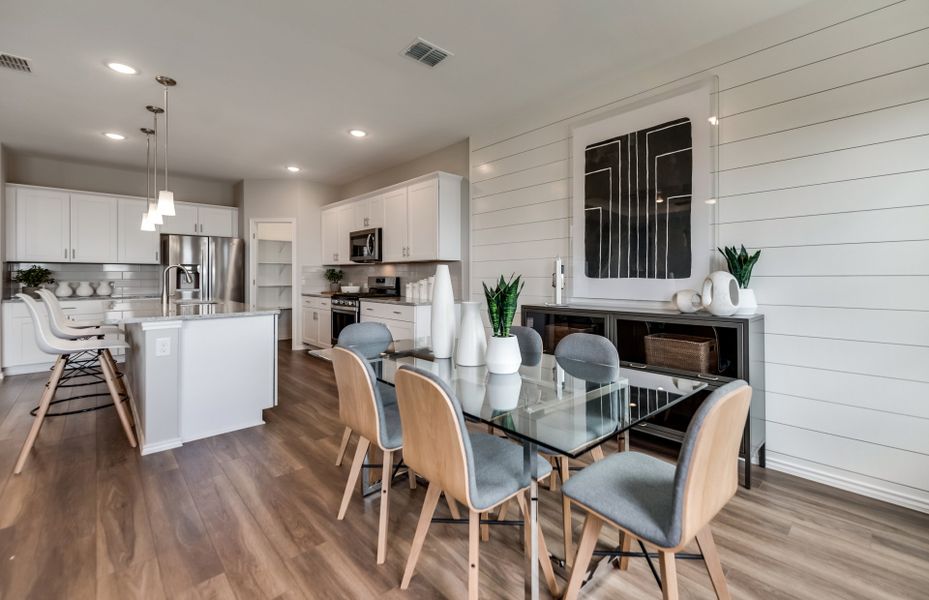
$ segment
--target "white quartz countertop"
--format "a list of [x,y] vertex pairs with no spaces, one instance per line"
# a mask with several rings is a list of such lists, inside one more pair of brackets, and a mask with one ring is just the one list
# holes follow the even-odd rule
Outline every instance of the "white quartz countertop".
[[[79,296],[59,297],[59,301],[64,302],[80,301],[105,300],[115,301],[136,300],[160,299],[160,295],[156,294],[139,294],[135,295],[116,295],[102,296],[98,295],[84,296]],[[6,298],[1,301],[5,303],[22,302],[19,298],[14,297],[12,298]]]
[[[399,297],[367,297],[359,299],[363,302],[370,302],[397,305],[412,306],[431,306],[431,301],[422,301],[410,299],[401,296]],[[456,300],[454,301],[456,304],[460,301]]]
[[257,309],[243,303],[227,301],[214,302],[171,300],[166,308],[162,304],[160,298],[130,299],[114,301],[105,314],[104,321],[109,324],[127,324],[160,321],[230,318],[279,314],[279,309]]

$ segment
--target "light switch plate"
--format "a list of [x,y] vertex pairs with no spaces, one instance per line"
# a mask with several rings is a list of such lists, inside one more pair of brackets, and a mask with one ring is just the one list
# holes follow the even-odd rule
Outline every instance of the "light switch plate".
[[157,357],[168,356],[171,354],[171,337],[163,337],[161,338],[156,338],[155,343],[155,353]]

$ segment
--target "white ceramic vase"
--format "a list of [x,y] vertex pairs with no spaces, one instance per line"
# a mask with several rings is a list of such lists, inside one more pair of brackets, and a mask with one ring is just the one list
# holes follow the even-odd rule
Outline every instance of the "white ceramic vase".
[[96,294],[99,296],[111,296],[113,289],[108,281],[101,281],[96,289]]
[[73,290],[70,285],[68,281],[59,281],[55,290],[55,295],[60,298],[69,297],[73,294]]
[[453,354],[456,330],[454,307],[454,297],[448,265],[438,265],[436,269],[435,281],[431,309],[431,338],[433,354],[437,358],[451,358]]
[[487,346],[486,337],[480,314],[480,302],[469,301],[460,303],[461,307],[461,316],[455,360],[457,365],[466,366],[479,366],[484,364]]
[[731,316],[738,310],[740,299],[740,292],[737,280],[729,273],[725,271],[717,271],[712,273],[705,279],[701,295],[703,307],[716,316]]
[[757,312],[758,306],[754,291],[747,288],[743,288],[739,290],[740,298],[738,308],[735,314],[747,316],[753,315]]
[[486,390],[486,394],[491,408],[498,411],[506,411],[513,410],[518,404],[521,388],[522,379],[518,373],[502,374],[492,374],[488,375]]
[[493,374],[509,374],[518,372],[521,362],[521,356],[517,338],[513,335],[506,337],[500,337],[492,336],[488,341],[486,356],[486,360],[487,370]]
[[681,313],[696,313],[701,307],[701,296],[696,290],[686,289],[675,293],[672,298],[672,302]]
[[87,281],[81,281],[79,285],[75,291],[76,295],[80,297],[88,297],[93,295],[94,291],[89,282]]

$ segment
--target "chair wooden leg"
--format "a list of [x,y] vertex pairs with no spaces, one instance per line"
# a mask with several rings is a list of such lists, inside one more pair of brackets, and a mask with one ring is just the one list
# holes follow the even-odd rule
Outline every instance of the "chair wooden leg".
[[[489,536],[490,530],[488,524],[483,524],[483,522],[480,526],[480,533],[481,541],[485,542],[489,541]],[[481,514],[481,518],[485,520],[490,518],[490,512],[486,512]]]
[[560,457],[549,456],[547,459],[554,469],[549,477],[548,484],[548,489],[552,492],[556,492],[558,488],[558,479],[555,474],[554,470],[557,468]]
[[98,359],[106,380],[107,387],[114,403],[115,408],[129,443],[132,448],[137,446],[136,438],[132,430],[132,426],[126,413],[126,409],[123,403],[122,398],[117,388],[116,377],[107,359],[102,352]]
[[603,450],[601,446],[598,446],[590,450],[590,453],[594,461],[599,461],[604,459],[604,454]]
[[[562,495],[563,531],[565,564],[568,568],[573,564],[573,526],[571,502],[567,496]],[[570,474],[569,459],[563,456],[559,458],[559,468],[562,480],[562,485],[568,481]]]
[[352,431],[351,427],[345,427],[336,460],[335,465],[337,466],[341,466],[349,442],[351,437]]
[[697,543],[704,558],[704,562],[718,599],[721,600],[728,600],[731,598],[724,573],[709,523],[696,536]]
[[500,507],[497,518],[498,520],[505,521],[507,516],[510,504],[510,500],[506,500]]
[[132,411],[132,407],[136,405],[134,396],[131,387],[124,376],[119,376],[118,365],[110,350],[103,350],[110,363],[111,369],[122,393],[126,395],[128,402],[127,416],[131,425],[135,425],[135,418]]
[[408,474],[409,490],[417,490],[417,481],[416,474],[414,470],[408,467]]
[[469,600],[478,600],[479,596],[479,530],[480,512],[469,510],[469,548],[468,591],[468,596]]
[[338,515],[338,520],[343,520],[352,495],[353,489],[356,484],[361,471],[365,456],[370,445],[370,441],[363,437],[359,437],[355,453],[344,492]]
[[[631,551],[631,546],[634,538],[628,533],[621,531],[620,534],[621,538],[620,541],[620,545],[622,552],[627,553]],[[628,570],[629,560],[629,556],[623,555],[618,562],[618,568],[621,570]]]
[[401,584],[401,589],[407,589],[414,572],[420,554],[442,490],[434,483],[429,483],[424,503],[414,536]]
[[453,519],[460,520],[461,516],[456,501],[452,497],[445,493],[446,502],[447,502],[451,515]]
[[597,541],[600,531],[604,522],[592,514],[587,514],[577,551],[564,596],[564,600],[576,600],[582,583],[585,578]]
[[394,452],[390,451],[384,451],[382,461],[382,472],[380,502],[380,510],[378,534],[377,564],[383,564],[386,560],[386,545],[389,516],[389,493],[392,481],[393,461]]
[[[554,597],[560,596],[560,590],[556,580],[541,526],[538,526],[537,536],[538,544],[538,557],[543,575],[550,593]],[[519,494],[516,498],[522,512],[524,523],[528,524],[530,519],[528,506],[525,498],[523,494]],[[525,551],[529,553],[530,545],[530,531],[528,527],[524,527],[525,539]]]
[[660,552],[660,571],[662,583],[662,596],[663,600],[679,600],[678,585],[675,561],[675,554],[672,552]]
[[67,356],[59,356],[55,363],[45,389],[40,400],[38,409],[29,433],[24,443],[17,461],[14,468],[14,474],[20,474],[24,466],[26,460],[37,438],[53,398],[55,394],[64,369],[67,363]]

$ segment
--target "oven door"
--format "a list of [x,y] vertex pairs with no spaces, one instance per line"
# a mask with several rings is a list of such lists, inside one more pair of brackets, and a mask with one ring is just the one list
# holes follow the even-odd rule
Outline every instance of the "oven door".
[[381,262],[381,228],[372,228],[349,233],[350,239],[350,260],[353,262],[364,263]]
[[356,308],[346,307],[340,307],[332,306],[331,309],[332,340],[331,341],[334,347],[337,343],[340,332],[346,327],[359,321],[359,316]]

